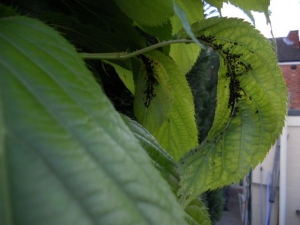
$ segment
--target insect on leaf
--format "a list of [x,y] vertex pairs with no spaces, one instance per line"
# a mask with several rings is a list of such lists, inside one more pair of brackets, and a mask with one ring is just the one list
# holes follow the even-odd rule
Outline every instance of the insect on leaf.
[[139,56],[141,64],[140,68],[135,76],[135,90],[134,111],[137,118],[140,124],[150,131],[151,133],[158,130],[166,119],[172,107],[173,103],[173,92],[172,88],[169,83],[169,78],[170,74],[166,70],[159,60],[148,54],[146,55],[141,55]]
[[147,56],[151,57],[159,62],[167,73],[169,77],[169,83],[172,89],[173,100],[173,104],[162,125],[158,130],[150,131],[156,139],[157,139],[164,149],[166,149],[177,162],[183,154],[193,147],[197,146],[198,142],[198,134],[194,114],[195,116],[195,112],[193,98],[191,91],[186,79],[185,75],[175,63],[171,58],[157,51],[149,52]]

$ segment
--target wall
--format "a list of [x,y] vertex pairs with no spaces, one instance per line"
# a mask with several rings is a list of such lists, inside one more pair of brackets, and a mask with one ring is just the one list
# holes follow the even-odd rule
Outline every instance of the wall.
[[[300,216],[296,214],[296,209],[300,210],[300,118],[298,115],[297,117],[289,116],[287,119],[287,130],[288,136],[287,145],[287,193],[286,206],[281,205],[279,201],[279,191],[277,191],[275,202],[273,205],[272,210],[271,222],[270,225],[278,225],[279,207],[285,207],[286,213],[286,225],[296,225],[300,224]],[[267,181],[267,175],[268,171],[272,172],[273,168],[274,161],[275,155],[275,147],[273,147],[268,154],[262,163],[253,170],[252,181],[252,225],[261,225],[261,203],[263,207],[263,224],[266,224],[266,195],[267,191],[266,187]],[[261,173],[260,167],[263,167],[262,174],[263,177],[262,182],[263,186],[262,190],[263,194],[261,195],[260,183],[260,179]]]
[[[272,173],[275,155],[275,147],[272,147],[268,154],[262,163],[257,166],[253,171],[252,176],[252,214],[252,225],[261,225],[261,221],[263,225],[267,224],[266,223],[266,219],[267,189],[267,180],[268,172]],[[271,221],[269,225],[277,225],[278,218],[279,212],[279,193],[277,188],[277,191],[275,201],[272,205]],[[262,182],[260,181],[262,176]],[[262,215],[262,220],[260,219]],[[261,185],[259,185],[262,184],[262,188]]]
[[[293,65],[289,64],[290,65],[286,65],[282,63],[279,63],[279,65],[281,69],[288,87],[289,95],[289,109],[298,110],[300,110],[300,64],[298,64],[294,63]],[[291,66],[296,66],[296,69],[292,69]]]
[[286,223],[287,225],[291,224],[300,225],[300,216],[296,214],[296,209],[300,210],[300,117],[290,117],[288,129],[288,139],[287,162],[287,194],[286,217]]

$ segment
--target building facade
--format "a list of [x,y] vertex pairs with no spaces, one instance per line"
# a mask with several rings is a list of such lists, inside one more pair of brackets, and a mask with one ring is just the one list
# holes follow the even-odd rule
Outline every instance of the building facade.
[[255,168],[252,173],[250,209],[251,218],[250,220],[252,225],[260,225],[264,224],[277,225],[300,225],[300,134],[300,50],[299,35],[298,31],[290,31],[287,37],[276,38],[278,61],[288,88],[288,115],[286,119],[286,125],[281,136],[277,142],[272,148],[266,157],[264,161]]

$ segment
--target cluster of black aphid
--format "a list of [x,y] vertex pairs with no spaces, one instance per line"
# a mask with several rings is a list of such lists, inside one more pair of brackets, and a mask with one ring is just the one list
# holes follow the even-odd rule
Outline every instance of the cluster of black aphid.
[[251,65],[248,65],[239,59],[243,56],[243,54],[239,54],[231,53],[230,49],[225,49],[221,52],[224,57],[225,62],[227,67],[227,70],[226,77],[230,78],[230,82],[229,86],[230,90],[230,94],[229,98],[228,107],[231,107],[232,110],[231,113],[233,116],[238,112],[238,108],[235,106],[238,101],[242,96],[242,88],[239,81],[238,76],[239,76],[243,73],[253,69],[252,68]]
[[239,111],[238,107],[235,105],[242,96],[242,88],[239,81],[238,76],[239,76],[245,72],[252,70],[252,68],[250,64],[246,64],[245,62],[241,61],[241,56],[242,58],[243,54],[238,54],[232,53],[231,49],[232,50],[234,46],[238,45],[238,43],[236,42],[232,42],[230,41],[231,46],[225,48],[223,44],[217,42],[215,37],[211,35],[207,36],[206,36],[202,34],[197,38],[202,42],[210,46],[215,50],[219,52],[224,58],[224,62],[227,67],[227,70],[226,77],[230,78],[230,85],[229,83],[230,93],[228,105],[228,108],[231,107],[231,115],[235,116],[235,113]]
[[198,39],[203,42],[208,44],[212,44],[215,40],[215,37],[210,35],[208,36],[206,36],[202,34],[202,35],[199,36]]
[[156,95],[154,91],[154,86],[158,86],[159,84],[156,78],[155,69],[152,58],[144,56],[145,55],[140,55],[139,57],[142,61],[145,66],[145,68],[147,73],[146,82],[146,89],[144,92],[144,93],[146,96],[144,104],[147,109],[150,105],[151,101]]
[[241,58],[243,54],[232,53],[231,49],[239,43],[235,42],[228,42],[232,45],[231,46],[225,48],[223,44],[217,42],[214,36],[208,36],[202,35],[197,38],[204,43],[210,46],[215,50],[217,51],[223,56],[225,65],[226,65],[227,69],[226,78],[227,76],[230,80],[229,86],[230,92],[230,94],[228,104],[228,108],[231,107],[231,115],[235,115],[239,110],[236,104],[238,101],[242,96],[242,92],[243,90],[240,84],[238,77],[242,74],[253,69],[250,64],[247,64],[242,61]]

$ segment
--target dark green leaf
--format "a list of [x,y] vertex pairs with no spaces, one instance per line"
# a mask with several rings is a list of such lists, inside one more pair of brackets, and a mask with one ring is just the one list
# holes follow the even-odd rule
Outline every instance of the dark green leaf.
[[18,15],[18,12],[13,8],[9,6],[6,6],[0,3],[0,18],[12,16],[14,16]]
[[172,0],[166,0],[162,1],[158,0],[129,0],[125,1],[121,0],[114,0],[115,2],[126,15],[138,23],[138,24],[152,26],[157,26],[161,25],[169,20],[169,17],[173,14],[172,5]]
[[11,17],[0,20],[0,72],[0,160],[1,164],[0,171],[0,206],[1,224],[29,225],[88,224],[185,224],[183,211],[178,205],[168,185],[151,163],[148,156],[103,93],[73,47],[57,32],[36,20],[23,17]]

